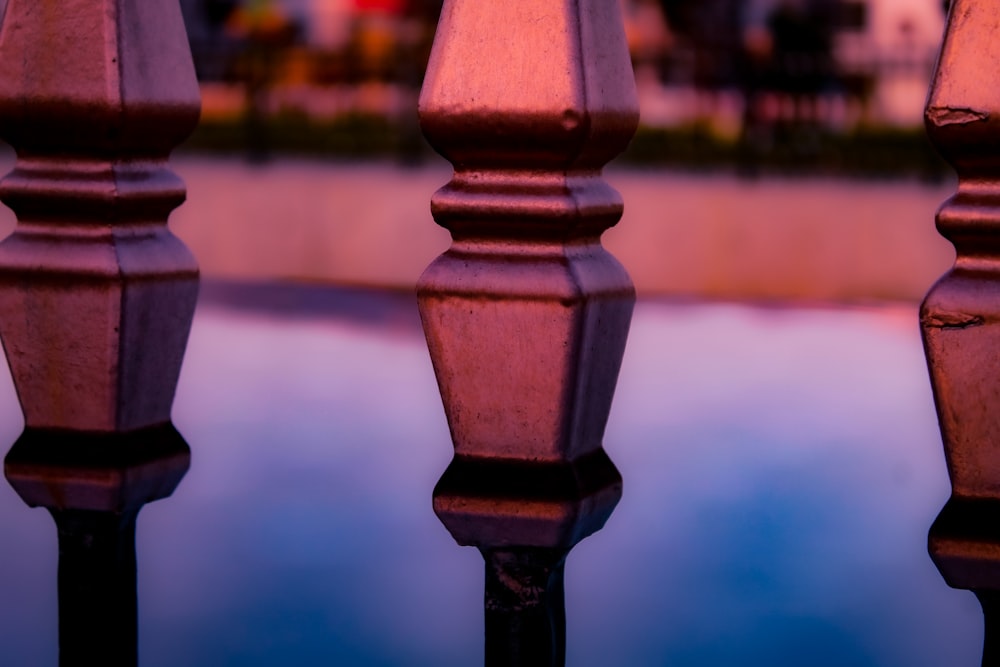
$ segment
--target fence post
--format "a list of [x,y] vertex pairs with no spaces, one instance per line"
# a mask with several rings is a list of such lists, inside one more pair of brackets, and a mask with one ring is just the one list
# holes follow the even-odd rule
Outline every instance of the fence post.
[[59,529],[60,664],[135,665],[135,515],[144,502],[169,494],[187,468],[187,446],[170,424],[170,411],[197,296],[198,272],[193,256],[166,228],[167,216],[185,197],[184,183],[167,167],[168,153],[194,129],[201,104],[178,0],[7,0],[0,33],[0,136],[18,152],[14,170],[0,182],[0,200],[12,208],[19,220],[13,233],[0,244],[0,334],[25,420],[25,431],[6,458],[5,475],[27,504],[48,507]]
[[925,117],[929,137],[959,174],[958,190],[937,212],[938,231],[955,245],[957,256],[954,267],[931,289],[922,306],[920,320],[953,493],[930,530],[928,550],[949,586],[972,590],[982,602],[986,623],[983,665],[1000,664],[1000,631],[997,602],[1000,597],[1000,355],[1000,125],[1000,71],[994,66],[1000,56],[1000,4],[974,0],[955,0],[951,7],[944,41],[928,99]]
[[144,504],[170,495],[188,469],[190,452],[182,437],[169,425],[131,433],[113,434],[27,430],[14,445],[4,460],[4,475],[23,501],[31,507],[46,507],[55,519],[58,537],[59,662],[62,667],[86,667],[97,664],[109,667],[135,667],[138,663],[135,531],[137,514]]
[[434,219],[452,233],[453,246],[429,266],[417,284],[420,311],[456,454],[434,491],[434,510],[459,544],[479,547],[486,561],[486,665],[562,665],[564,658],[563,560],[574,544],[603,525],[621,495],[621,478],[602,448],[602,438],[623,353],[635,294],[626,270],[600,245],[600,234],[619,220],[623,207],[618,193],[601,178],[601,167],[626,146],[638,123],[637,101],[618,1],[445,0],[420,100],[420,125],[431,144],[455,166],[454,177],[431,199]]
[[17,150],[16,167],[0,183],[0,198],[19,219],[13,234],[0,243],[0,335],[28,427],[100,432],[130,431],[167,422],[197,294],[197,265],[188,250],[166,227],[167,215],[184,200],[184,184],[166,165],[168,153],[194,128],[200,111],[199,92],[177,0],[63,0],[57,3],[8,0],[0,37],[0,136]]

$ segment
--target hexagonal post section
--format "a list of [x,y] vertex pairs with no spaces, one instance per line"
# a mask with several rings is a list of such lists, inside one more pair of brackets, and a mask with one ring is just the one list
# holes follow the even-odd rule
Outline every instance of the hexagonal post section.
[[434,491],[434,510],[459,544],[478,546],[487,561],[487,664],[559,665],[563,662],[562,562],[571,546],[603,525],[621,495],[621,478],[601,446],[634,303],[634,290],[626,271],[600,244],[600,235],[621,218],[622,199],[601,177],[601,168],[627,145],[639,120],[636,96],[618,0],[507,1],[445,0],[419,105],[421,127],[433,147],[454,164],[454,178],[431,199],[434,219],[452,233],[453,246],[429,266],[418,282],[419,307],[456,454]]
[[15,169],[0,182],[0,199],[14,210],[19,221],[12,235],[0,243],[0,334],[28,428],[51,428],[96,432],[123,432],[167,423],[197,294],[197,265],[185,246],[166,229],[167,215],[185,199],[184,183],[166,167],[168,154],[195,126],[200,110],[199,92],[177,0],[8,0],[0,34],[0,136],[17,150]]
[[921,308],[920,321],[953,493],[930,530],[929,553],[949,585],[974,591],[982,603],[987,622],[983,665],[1000,664],[1000,621],[997,601],[1000,596],[1000,451],[1000,281],[1000,73],[994,64],[1000,57],[1000,4],[975,0],[955,0],[951,7],[946,34],[924,115],[929,137],[959,174],[958,192],[942,205],[937,215],[938,231],[955,245],[957,257],[954,267],[930,290]]
[[7,0],[0,30],[0,136],[18,152],[14,170],[0,182],[0,199],[18,215],[14,233],[0,243],[0,333],[27,427],[6,459],[6,477],[27,503],[50,509],[59,534],[60,664],[135,665],[135,520],[141,504],[170,493],[187,467],[187,446],[170,424],[170,411],[197,296],[198,272],[193,256],[166,228],[167,215],[185,199],[184,183],[166,167],[169,152],[195,127],[200,107],[198,87],[177,0]]
[[5,458],[5,477],[28,506],[48,508],[56,523],[58,535],[59,662],[64,667],[103,665],[111,667],[135,667],[137,663],[137,604],[135,535],[137,514],[144,504],[170,495],[188,469],[190,452],[182,437],[169,424],[127,433],[93,434],[75,432],[25,430]]

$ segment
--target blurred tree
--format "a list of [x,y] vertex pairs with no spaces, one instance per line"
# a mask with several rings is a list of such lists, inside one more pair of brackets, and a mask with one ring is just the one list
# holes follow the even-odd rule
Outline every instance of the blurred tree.
[[689,70],[683,74],[698,88],[711,89],[738,84],[742,47],[744,0],[659,0],[672,34],[677,38],[677,52],[674,56],[675,61],[689,62]]
[[768,16],[768,26],[773,42],[772,85],[777,91],[795,96],[804,100],[815,96],[831,85],[834,69],[832,53],[833,25],[828,7],[816,2],[808,3],[801,0],[783,0]]
[[214,30],[221,29],[226,23],[229,20],[230,16],[239,4],[238,0],[203,0],[202,5],[202,13],[209,27]]
[[436,26],[443,2],[443,0],[406,0],[404,7],[404,14],[410,17],[421,19],[432,26]]
[[[406,0],[403,12],[406,17],[412,21],[415,29],[406,54],[402,57],[398,70],[398,79],[405,85],[419,91],[422,84],[443,2],[443,0]],[[398,151],[401,160],[407,164],[416,164],[422,161],[428,149],[421,133],[414,108],[397,119],[400,129],[400,140]]]
[[244,122],[249,159],[256,162],[268,160],[269,156],[267,125],[264,120],[268,105],[268,92],[281,66],[288,47],[294,42],[298,31],[282,9],[272,0],[247,0],[229,14],[226,27],[230,35],[241,41],[244,46],[239,59],[238,67],[245,90]]

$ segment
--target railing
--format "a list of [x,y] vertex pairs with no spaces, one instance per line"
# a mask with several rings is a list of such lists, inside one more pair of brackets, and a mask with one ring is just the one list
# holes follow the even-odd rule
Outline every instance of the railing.
[[420,102],[421,124],[432,145],[455,165],[454,178],[431,200],[434,217],[453,234],[453,246],[427,269],[417,286],[422,319],[455,446],[455,457],[434,491],[434,510],[459,543],[478,547],[486,560],[486,664],[491,665],[563,665],[564,657],[563,561],[571,547],[602,526],[621,496],[621,478],[601,447],[634,302],[634,288],[624,269],[600,244],[600,234],[621,217],[621,197],[599,176],[602,165],[624,148],[638,123],[638,107],[617,1],[535,3],[529,0],[500,3],[448,0],[444,5]]
[[59,636],[61,665],[133,665],[137,663],[135,539],[136,515],[143,504],[170,494],[188,467],[188,446],[170,423],[171,407],[197,295],[198,271],[192,255],[166,228],[167,215],[185,198],[184,186],[166,165],[168,153],[196,126],[199,109],[198,89],[177,1],[79,0],[41,5],[31,0],[9,0],[4,11],[0,48],[0,135],[18,151],[15,169],[0,183],[0,197],[18,216],[17,228],[0,246],[0,334],[25,418],[25,430],[6,458],[5,475],[27,504],[46,507],[55,519],[59,538]]
[[952,2],[949,25],[926,108],[928,135],[959,174],[958,192],[942,206],[937,215],[938,230],[956,246],[956,265],[929,292],[921,309],[920,318],[952,486],[952,495],[931,529],[929,544],[932,557],[949,585],[974,591],[983,606],[986,624],[983,665],[1000,664],[1000,576],[995,525],[1000,494],[1000,462],[997,438],[1000,427],[997,414],[1000,391],[996,371],[998,303],[997,231],[1000,224],[997,208],[998,126],[997,74],[987,64],[1000,55],[997,34],[1000,6],[969,0]]
[[[563,564],[576,542],[600,529],[622,495],[622,481],[601,443],[632,314],[634,292],[626,271],[600,245],[600,234],[618,221],[623,205],[600,171],[627,143],[638,118],[617,0],[559,2],[446,0],[420,105],[424,133],[455,166],[454,177],[431,200],[435,218],[452,233],[453,246],[429,267],[417,286],[421,315],[454,443],[455,456],[434,490],[434,509],[457,542],[478,547],[485,560],[486,664],[561,665],[566,661]],[[60,664],[137,665],[135,528],[141,506],[170,494],[188,470],[189,448],[170,422],[170,412],[199,283],[194,259],[166,227],[167,216],[184,198],[184,187],[167,166],[167,155],[196,124],[197,85],[175,0],[70,0],[57,4],[8,0],[0,34],[0,135],[18,151],[16,167],[0,186],[0,197],[18,216],[17,230],[0,245],[0,331],[25,418],[25,430],[7,455],[5,476],[27,504],[49,509],[59,535]],[[994,57],[1000,10],[974,0],[956,0],[927,112],[929,134],[960,173],[959,193],[939,212],[939,226],[959,251],[956,266],[930,293],[920,315],[955,492],[931,531],[931,554],[950,584],[976,591],[987,617],[986,665],[998,662],[995,509],[995,397],[995,195],[994,70],[976,66]]]

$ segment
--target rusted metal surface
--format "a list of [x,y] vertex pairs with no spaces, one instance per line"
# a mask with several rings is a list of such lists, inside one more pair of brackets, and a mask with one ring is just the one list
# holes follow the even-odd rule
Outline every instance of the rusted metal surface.
[[0,333],[28,427],[108,432],[134,430],[169,421],[170,409],[196,298],[198,269],[192,255],[166,228],[167,215],[184,200],[184,184],[166,167],[167,153],[195,127],[199,111],[199,93],[177,0],[8,0],[0,34],[0,136],[17,150],[16,168],[0,182],[0,197],[19,217],[15,232],[0,244]]
[[636,94],[617,0],[509,1],[445,0],[419,105],[421,126],[430,143],[455,166],[454,178],[431,199],[434,219],[452,233],[453,246],[430,265],[417,284],[420,312],[455,447],[455,457],[434,491],[434,509],[459,544],[478,546],[487,560],[487,664],[563,664],[562,604],[562,558],[576,542],[602,526],[621,495],[621,478],[601,446],[635,297],[627,272],[600,244],[600,234],[620,219],[623,201],[601,177],[601,167],[627,145],[638,121]]
[[166,167],[168,154],[194,127],[199,114],[199,94],[177,0],[8,0],[0,29],[0,136],[17,150],[14,170],[0,182],[0,198],[19,219],[13,234],[0,243],[0,333],[27,427],[6,458],[4,473],[28,505],[46,507],[55,519],[59,537],[60,665],[136,665],[135,519],[143,503],[169,495],[188,467],[188,447],[170,424],[170,410],[197,295],[198,271],[192,255],[166,228],[167,215],[185,199],[184,183]]
[[983,665],[1000,664],[1000,639],[996,601],[1000,593],[1000,395],[1000,211],[1000,71],[994,66],[1000,57],[1000,5],[974,0],[957,0],[952,4],[945,39],[926,108],[926,126],[931,139],[959,174],[958,192],[938,210],[937,229],[955,246],[957,257],[954,267],[931,289],[921,308],[920,319],[953,494],[931,528],[929,540],[930,554],[949,585],[974,591],[983,604],[987,628]]
[[170,424],[124,434],[91,434],[62,431],[25,431],[5,458],[5,476],[27,505],[45,507],[53,515],[58,531],[59,660],[62,667],[86,667],[97,664],[118,667],[137,666],[137,610],[135,532],[137,514],[144,504],[170,495],[188,469],[190,453],[183,439]]

